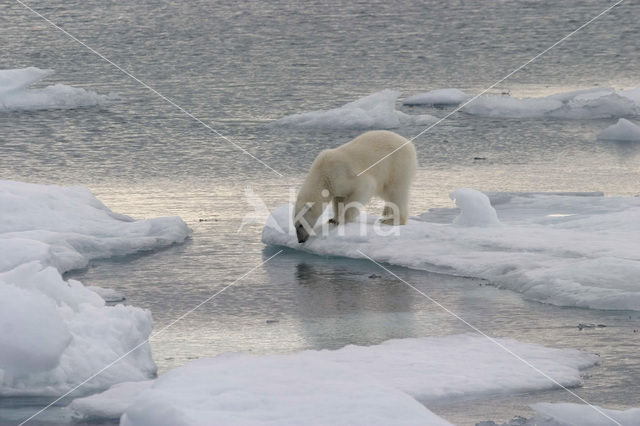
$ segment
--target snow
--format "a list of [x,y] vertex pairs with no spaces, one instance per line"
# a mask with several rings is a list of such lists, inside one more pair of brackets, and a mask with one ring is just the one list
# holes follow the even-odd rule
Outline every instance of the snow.
[[73,413],[73,417],[79,420],[106,419],[116,419],[120,418],[122,414],[142,392],[148,389],[154,382],[154,380],[145,380],[136,382],[125,382],[116,384],[112,386],[104,392],[74,399],[67,408]]
[[57,84],[40,89],[28,89],[29,86],[54,73],[51,69],[41,69],[34,67],[19,69],[0,70],[0,111],[59,109],[67,109],[99,105],[116,96],[114,95],[100,95],[96,92],[61,84]]
[[627,119],[620,118],[617,123],[606,128],[598,134],[597,138],[603,140],[635,141],[640,141],[640,127]]
[[[105,393],[74,401],[71,405],[78,418],[89,418],[103,412],[113,419],[124,410],[121,425],[210,424],[212,420],[221,424],[449,424],[432,413],[416,400],[426,403],[456,398],[474,398],[504,393],[550,389],[555,385],[548,379],[485,337],[472,333],[452,336],[396,339],[368,347],[350,345],[338,350],[305,351],[293,354],[257,356],[235,353],[223,354],[215,358],[198,360],[164,374],[150,384],[118,385]],[[580,370],[597,363],[598,356],[571,349],[555,349],[509,339],[495,340],[565,386],[581,385]],[[139,389],[140,396],[132,398]]]
[[466,113],[479,116],[513,118],[531,118],[548,117],[572,119],[585,119],[636,116],[640,114],[640,87],[632,90],[623,90],[617,91],[610,88],[596,88],[560,93],[544,97],[532,98],[517,98],[505,95],[483,95],[463,107],[461,110]]
[[426,125],[437,121],[436,117],[429,115],[409,115],[396,109],[396,101],[402,93],[387,89],[335,108],[328,110],[319,110],[286,116],[274,122],[274,125],[289,127],[325,129],[388,129],[414,125]]
[[[0,180],[0,395],[57,395],[67,391],[100,369],[146,340],[152,329],[151,314],[145,310],[129,306],[106,306],[103,297],[75,280],[64,280],[61,274],[69,270],[86,267],[91,260],[155,249],[183,241],[191,232],[182,220],[176,217],[141,220],[137,221],[110,211],[85,188],[39,185]],[[82,387],[85,392],[100,390],[120,381],[142,380],[155,375],[155,365],[151,358],[149,347],[147,343]]]
[[461,211],[460,215],[453,220],[454,224],[460,226],[492,226],[499,225],[499,222],[496,211],[491,205],[489,198],[481,192],[470,188],[461,188],[450,193],[450,198],[455,201],[457,206]]
[[453,88],[448,88],[446,89],[440,89],[419,93],[406,98],[403,102],[404,105],[457,105],[472,97],[461,90]]
[[169,426],[192,426],[216,424],[233,425],[288,425],[299,424],[318,425],[389,424],[414,425],[422,424],[449,425],[405,393],[376,382],[369,378],[330,362],[319,360],[306,360],[302,357],[284,355],[264,357],[257,357],[241,354],[226,354],[213,359],[201,359],[170,371],[162,376],[129,405],[121,418],[120,425]]
[[[538,403],[530,406],[537,412],[535,417],[525,424],[544,426],[609,426],[615,424],[611,419],[625,426],[640,426],[640,408],[633,408],[626,410],[613,410],[595,406],[597,410],[593,406],[571,403]],[[598,409],[610,418],[598,413]]]
[[[302,244],[298,243],[291,225],[291,205],[283,205],[274,210],[263,230],[262,239],[265,244],[284,246],[323,255],[363,258],[363,253],[377,261],[423,270],[485,279],[494,285],[522,293],[526,298],[556,305],[603,309],[640,310],[640,218],[640,197],[626,197],[501,193],[487,193],[502,225],[465,227],[452,223],[459,214],[459,209],[439,209],[411,220],[391,233],[387,226],[376,224],[376,216],[360,217],[361,223],[350,223],[340,227],[329,226],[324,234],[320,231],[321,221],[315,231],[321,233]],[[328,210],[321,220],[327,221]]]

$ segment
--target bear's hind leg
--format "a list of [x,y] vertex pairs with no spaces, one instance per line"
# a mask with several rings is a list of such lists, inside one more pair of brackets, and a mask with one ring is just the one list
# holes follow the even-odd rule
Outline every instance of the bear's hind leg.
[[381,219],[381,223],[389,225],[405,225],[408,219],[408,211],[409,195],[408,190],[403,188],[389,191],[385,194],[384,199],[386,202],[383,212],[383,218]]
[[347,196],[339,206],[339,213],[340,223],[353,222],[359,215],[368,201],[372,198],[375,192],[375,181],[368,178],[364,178],[359,183],[352,193]]
[[397,225],[399,221],[399,213],[397,205],[393,203],[386,201],[383,209],[382,216],[380,219],[381,223],[389,225]]

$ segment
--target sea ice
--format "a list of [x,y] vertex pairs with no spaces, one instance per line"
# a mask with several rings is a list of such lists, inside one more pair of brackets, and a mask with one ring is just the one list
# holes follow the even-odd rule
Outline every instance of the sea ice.
[[304,128],[335,129],[389,129],[413,125],[426,125],[437,121],[436,117],[429,115],[409,115],[396,109],[396,102],[401,93],[387,89],[346,104],[338,108],[327,110],[320,110],[286,116],[274,122],[275,125]]
[[439,89],[416,94],[406,98],[403,102],[404,105],[457,105],[472,97],[459,89],[451,88],[447,89]]
[[450,198],[455,201],[457,206],[461,212],[453,221],[453,224],[460,226],[494,226],[500,223],[498,219],[496,211],[491,205],[489,198],[482,192],[469,188],[461,188],[450,193]]
[[140,394],[151,386],[155,380],[144,380],[142,381],[117,383],[104,392],[74,399],[68,408],[72,413],[72,416],[80,420],[87,420],[118,419]]
[[[285,205],[275,209],[263,230],[262,239],[265,244],[285,246],[318,254],[362,258],[366,255],[378,261],[422,270],[482,278],[497,286],[523,293],[526,298],[556,305],[605,309],[640,310],[640,197],[623,197],[500,193],[488,194],[500,220],[501,226],[482,226],[462,227],[453,223],[456,217],[464,218],[468,213],[457,209],[439,209],[433,214],[425,214],[392,232],[375,223],[375,217],[367,217],[359,223],[351,223],[338,227],[330,226],[327,233],[312,238],[300,245],[291,229],[291,205]],[[468,212],[478,213],[473,207]],[[486,206],[479,211],[487,212]]]
[[53,70],[30,67],[21,69],[0,70],[0,111],[56,109],[67,109],[99,105],[116,95],[100,95],[96,92],[61,84],[57,84],[40,89],[28,89],[30,85],[52,74]]
[[[222,424],[448,424],[433,414],[415,400],[428,403],[454,398],[474,398],[503,393],[534,391],[556,387],[553,382],[500,347],[496,343],[504,346],[565,386],[578,386],[581,382],[579,371],[597,362],[598,356],[571,349],[555,349],[509,339],[497,339],[493,342],[483,336],[471,334],[437,337],[397,339],[367,347],[350,345],[338,350],[307,351],[285,355],[254,356],[234,353],[224,354],[212,359],[200,359],[162,375],[151,384],[118,385],[101,394],[75,400],[70,406],[80,418],[94,417],[101,413],[113,418],[124,410],[121,425],[208,424],[212,421]],[[139,390],[139,397],[131,398]]]
[[[191,233],[185,223],[177,217],[162,218],[137,221],[109,210],[85,188],[38,185],[0,180],[0,395],[57,395],[65,392],[146,340],[152,329],[151,314],[146,310],[129,306],[106,306],[103,297],[75,280],[64,280],[61,274],[69,270],[87,266],[91,260],[163,247],[183,240]],[[100,390],[118,382],[145,379],[155,375],[155,365],[151,358],[149,346],[145,343],[122,360],[82,387],[81,392]]]
[[603,140],[635,141],[640,141],[640,127],[627,119],[620,118],[617,123],[606,128],[598,134],[597,138]]
[[574,119],[585,119],[636,116],[640,114],[640,87],[636,89],[616,91],[610,88],[596,88],[560,93],[544,97],[532,98],[517,98],[505,95],[483,95],[463,107],[461,111],[474,115],[492,117],[517,118],[531,118],[548,117]]

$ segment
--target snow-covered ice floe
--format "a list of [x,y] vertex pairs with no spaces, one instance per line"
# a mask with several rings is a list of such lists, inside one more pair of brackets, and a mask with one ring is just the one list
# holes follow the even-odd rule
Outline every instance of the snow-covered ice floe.
[[566,92],[538,98],[517,98],[505,95],[483,95],[463,107],[461,111],[474,115],[492,117],[519,118],[531,118],[548,117],[572,119],[587,119],[635,116],[640,115],[640,87],[632,90],[616,90],[609,88],[597,88]]
[[601,408],[603,407],[571,403],[539,403],[530,405],[536,412],[536,416],[525,423],[524,426],[607,426],[618,424],[626,426],[640,426],[640,408],[633,408],[626,410],[616,410]]
[[598,139],[605,140],[632,141],[640,141],[640,127],[632,122],[623,118],[620,118],[617,123],[608,127],[599,133],[597,137]]
[[581,383],[580,370],[593,365],[598,360],[597,356],[573,349],[555,349],[509,339],[496,339],[495,343],[481,335],[464,334],[451,336],[397,339],[366,347],[350,345],[338,350],[307,351],[284,355],[255,356],[235,353],[224,354],[212,359],[201,359],[170,371],[152,382],[117,385],[103,393],[75,400],[70,407],[78,418],[106,417],[117,418],[122,412],[121,425],[204,425],[213,423],[226,425],[265,424],[420,424],[439,425],[449,423],[439,418],[418,402],[426,403],[458,398],[475,398],[490,395],[548,389],[556,386],[552,381],[496,344],[501,344],[564,386],[576,386]]
[[274,122],[274,125],[281,126],[303,128],[330,129],[389,129],[412,125],[424,125],[434,123],[438,119],[431,115],[410,115],[396,109],[396,101],[402,93],[387,89],[346,104],[338,108],[327,110],[320,110],[286,116]]
[[465,101],[472,96],[458,89],[452,88],[446,89],[439,89],[416,94],[404,99],[403,104],[406,105],[456,105]]
[[[284,205],[275,209],[263,230],[262,239],[265,244],[284,246],[317,254],[363,258],[363,253],[377,261],[440,273],[483,278],[497,286],[523,293],[526,298],[557,305],[603,309],[640,310],[640,197],[615,197],[548,194],[488,193],[491,204],[482,201],[483,195],[473,189],[452,192],[462,212],[456,209],[438,209],[408,221],[407,225],[395,229],[375,223],[377,217],[363,215],[358,223],[350,223],[339,227],[329,226],[328,231],[299,244],[291,227],[291,205]],[[499,223],[493,221],[493,207],[497,212]],[[328,209],[319,222],[328,220]]]
[[29,110],[58,109],[68,109],[99,105],[116,96],[114,95],[101,95],[96,92],[61,84],[56,84],[40,89],[29,89],[29,86],[54,73],[51,69],[41,69],[34,67],[20,69],[0,70],[0,111]]
[[[93,291],[74,279],[64,280],[61,273],[86,266],[91,260],[158,248],[183,241],[191,231],[179,217],[169,217],[137,221],[109,210],[87,188],[38,185],[0,180],[0,395],[57,395],[67,391],[147,339],[152,328],[151,312],[131,306],[106,306],[105,300],[98,294],[107,290]],[[81,388],[85,392],[99,390],[121,381],[141,380],[154,376],[156,368],[146,343]]]

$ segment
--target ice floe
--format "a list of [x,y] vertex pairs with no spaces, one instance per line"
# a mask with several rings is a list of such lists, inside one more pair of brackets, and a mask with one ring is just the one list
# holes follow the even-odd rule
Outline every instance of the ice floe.
[[201,359],[170,371],[151,383],[120,384],[101,394],[75,400],[70,407],[80,419],[94,417],[100,414],[113,418],[123,411],[121,425],[195,425],[215,423],[228,424],[450,424],[436,416],[415,400],[426,403],[458,398],[473,398],[504,393],[549,389],[557,386],[546,377],[505,350],[510,350],[565,386],[576,386],[581,383],[580,370],[597,363],[597,356],[572,349],[555,349],[509,339],[497,339],[493,342],[481,335],[465,334],[452,336],[398,339],[367,347],[350,345],[338,350],[307,351],[285,355],[254,356],[234,353],[224,354],[212,359]]
[[[172,217],[136,221],[128,217],[114,213],[106,207],[86,188],[39,185],[0,180],[0,395],[54,395],[64,393],[122,355],[146,340],[152,328],[151,314],[145,310],[129,306],[107,306],[100,295],[75,280],[64,280],[61,274],[72,269],[86,267],[91,260],[158,248],[183,241],[191,231],[180,218]],[[147,343],[83,386],[82,391],[87,392],[105,388],[116,382],[147,379],[156,372]]]
[[[523,293],[526,298],[556,305],[606,309],[640,310],[640,197],[617,197],[566,195],[496,193],[488,195],[500,221],[500,226],[478,226],[464,227],[453,224],[468,216],[472,224],[478,214],[486,214],[487,208],[464,210],[473,200],[462,192],[456,192],[456,199],[463,207],[462,215],[458,209],[438,209],[413,220],[389,233],[389,227],[377,225],[375,216],[362,216],[359,223],[350,223],[340,227],[330,226],[322,233],[319,224],[316,230],[319,234],[300,245],[291,230],[291,205],[282,205],[274,211],[262,234],[263,243],[284,246],[319,254],[363,258],[363,253],[378,261],[419,269],[450,274],[482,278],[497,286]],[[323,220],[328,220],[328,209]]]
[[608,127],[599,133],[597,137],[598,139],[605,140],[632,141],[640,141],[640,127],[627,119],[620,118],[617,123]]
[[636,116],[640,114],[640,87],[632,90],[621,90],[617,91],[611,88],[596,88],[560,93],[544,97],[530,98],[518,98],[505,95],[483,95],[464,106],[461,111],[474,115],[492,117],[519,118],[531,118],[548,117],[572,119],[585,119]]
[[51,69],[41,69],[34,67],[18,69],[0,70],[0,111],[29,110],[58,109],[68,109],[99,105],[116,96],[114,95],[100,95],[93,91],[61,84],[56,84],[40,89],[30,89],[29,86],[54,73]]
[[406,105],[456,105],[465,101],[472,96],[458,89],[452,88],[446,89],[439,89],[416,94],[404,99],[403,104]]
[[438,119],[431,115],[410,115],[396,109],[396,101],[402,93],[387,89],[346,104],[338,108],[327,110],[320,110],[286,116],[274,122],[273,125],[291,127],[325,129],[388,129],[414,125],[424,125],[434,123]]

